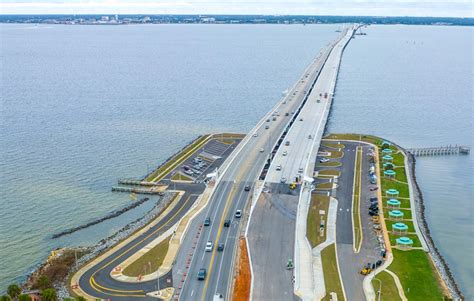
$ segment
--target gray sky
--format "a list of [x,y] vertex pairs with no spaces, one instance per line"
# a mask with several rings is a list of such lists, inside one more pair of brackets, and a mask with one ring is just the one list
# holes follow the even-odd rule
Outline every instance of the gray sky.
[[0,0],[0,14],[7,14],[280,14],[289,15],[293,14],[306,15],[356,15],[391,16],[435,16],[458,17],[473,17],[473,0],[336,0],[212,0],[166,0],[160,1],[140,0],[26,0]]

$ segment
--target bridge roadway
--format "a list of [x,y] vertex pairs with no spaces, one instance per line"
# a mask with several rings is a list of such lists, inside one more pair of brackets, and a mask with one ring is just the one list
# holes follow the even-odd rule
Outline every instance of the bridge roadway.
[[[159,279],[160,287],[169,286],[168,281],[182,275],[184,268],[183,254],[187,254],[190,250],[186,248],[192,240],[196,225],[202,222],[207,215],[213,219],[211,226],[203,228],[193,261],[190,267],[187,278],[180,296],[180,300],[209,300],[218,291],[226,296],[232,279],[234,253],[238,242],[239,221],[233,217],[235,210],[244,208],[250,194],[243,189],[246,184],[253,185],[270,154],[271,149],[288,125],[293,112],[297,110],[305,96],[305,90],[309,90],[319,73],[330,51],[329,47],[319,53],[318,57],[313,61],[289,92],[258,124],[242,142],[243,147],[238,146],[239,152],[232,161],[227,160],[227,170],[222,174],[207,208],[193,222],[179,252],[175,266],[171,272]],[[97,298],[117,300],[157,300],[145,294],[157,290],[157,280],[138,283],[120,282],[109,276],[113,268],[137,252],[180,220],[192,206],[203,189],[202,185],[193,185],[177,184],[175,189],[187,191],[178,205],[156,225],[126,244],[94,262],[80,277],[78,283],[81,290],[88,295]],[[208,240],[227,242],[224,251],[217,253],[216,248],[210,253],[204,252],[204,245]],[[206,281],[198,281],[196,277],[197,271],[202,267],[208,268],[208,276]],[[232,227],[223,229],[223,221],[227,218],[232,218]],[[279,111],[279,115],[273,122],[272,113]],[[259,136],[253,138],[254,133]],[[270,122],[265,121],[270,118]],[[263,148],[263,152],[258,151]],[[284,115],[288,112],[289,116]]]
[[[288,183],[301,181],[296,178],[312,177],[314,164],[329,112],[338,71],[343,51],[353,34],[353,28],[348,28],[338,39],[325,64],[314,87],[309,95],[308,99],[275,155],[266,177],[266,186],[270,188],[270,192],[259,199],[251,216],[248,234],[249,247],[253,274],[251,291],[253,300],[290,300],[295,299],[312,300],[314,296],[315,286],[313,282],[314,278],[312,271],[311,250],[308,242],[302,246],[302,240],[307,242],[305,235],[306,231],[306,213],[301,208],[304,203],[303,198],[309,198],[307,189],[303,189],[298,197],[299,189],[292,192],[288,189]],[[292,277],[286,269],[286,264],[289,258],[294,258],[295,266],[294,274],[295,284],[293,289]],[[304,254],[300,254],[300,249],[307,247]],[[287,214],[295,211],[297,214]],[[327,99],[323,96],[328,93]],[[293,296],[293,290],[297,296]]]
[[[218,293],[228,299],[233,278],[234,257],[241,228],[239,219],[233,217],[237,209],[244,210],[253,190],[245,193],[244,188],[248,183],[253,188],[271,151],[281,135],[287,128],[292,117],[291,113],[296,111],[306,97],[306,93],[313,85],[332,48],[333,44],[329,44],[311,64],[288,93],[256,126],[241,143],[241,150],[237,153],[220,180],[206,210],[199,215],[191,226],[178,256],[181,260],[177,261],[173,270],[173,279],[178,280],[186,270],[184,259],[191,251],[191,242],[195,237],[196,230],[206,217],[210,217],[212,221],[211,226],[203,227],[182,289],[179,294],[180,300],[212,300],[214,295]],[[200,268],[206,268],[208,273],[205,281],[197,281],[197,274]],[[212,241],[215,246],[213,252],[204,252],[206,241]],[[217,244],[225,242],[225,249],[221,252],[217,252],[216,248]],[[223,228],[223,222],[227,219],[231,220],[231,228]],[[272,113],[279,111],[279,115],[273,122]],[[270,122],[265,121],[270,118]],[[269,129],[264,128],[269,125]],[[258,151],[263,148],[263,152]]]

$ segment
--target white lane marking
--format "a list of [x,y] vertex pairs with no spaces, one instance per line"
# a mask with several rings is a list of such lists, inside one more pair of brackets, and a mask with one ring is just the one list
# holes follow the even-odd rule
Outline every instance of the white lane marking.
[[192,290],[190,296],[193,296],[194,292],[194,290]]

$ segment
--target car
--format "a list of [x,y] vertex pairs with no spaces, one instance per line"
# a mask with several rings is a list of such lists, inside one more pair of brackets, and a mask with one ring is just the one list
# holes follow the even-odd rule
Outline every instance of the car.
[[183,165],[182,168],[186,171],[190,170],[190,167],[186,165]]
[[264,151],[264,149],[262,148],[260,148],[259,152],[263,153]]
[[286,114],[285,112],[285,116],[289,116],[289,115],[288,111]]
[[284,156],[288,155],[287,154],[287,151],[285,151],[281,154]]
[[312,139],[312,135],[310,135],[309,134],[308,139]]
[[371,197],[370,200],[372,202],[377,202],[378,200],[378,198],[376,197]]
[[270,122],[270,119],[267,119],[266,122]]
[[241,210],[236,210],[235,215],[236,218],[241,218],[242,214]]
[[232,221],[228,219],[224,221],[224,227],[230,227],[231,222]]
[[265,125],[265,129],[269,129],[269,128],[268,124],[266,127]]
[[303,173],[303,169],[301,166],[298,171],[298,173]]
[[200,280],[205,280],[207,274],[207,270],[204,268],[202,268],[198,271],[197,275],[197,279]]
[[281,165],[277,165],[276,168],[277,171],[281,170],[282,166],[281,168]]
[[286,183],[287,179],[284,177],[282,177],[280,181],[282,183]]
[[303,121],[303,118],[300,118],[300,121]]
[[273,117],[272,120],[275,121],[276,121],[276,117]]
[[374,217],[379,215],[378,210],[377,212],[371,211],[369,211],[369,216]]
[[246,191],[250,191],[250,185],[245,185],[244,190]]
[[252,136],[254,137],[258,137],[258,134],[256,133]]
[[369,191],[370,189],[370,191],[374,191],[378,190],[378,186],[373,186],[375,187],[370,187]]
[[184,173],[188,175],[193,176],[194,174],[194,172],[190,170],[185,170]]
[[204,222],[204,226],[210,226],[211,222],[211,221],[210,217],[207,217]]
[[207,252],[211,252],[213,249],[213,243],[212,241],[208,241],[206,244],[205,251]]
[[327,158],[322,158],[318,161],[321,163],[325,163],[331,161]]
[[219,243],[217,249],[217,251],[223,251],[224,249],[224,243]]
[[290,141],[286,141],[285,144],[285,146],[289,146],[290,145]]

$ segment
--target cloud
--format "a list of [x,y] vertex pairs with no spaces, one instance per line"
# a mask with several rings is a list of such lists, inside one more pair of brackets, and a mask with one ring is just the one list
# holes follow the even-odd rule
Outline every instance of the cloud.
[[474,6],[472,0],[457,0],[453,1],[441,0],[361,0],[298,0],[294,1],[284,0],[226,0],[182,0],[163,2],[148,0],[142,0],[138,2],[127,0],[73,0],[69,1],[53,0],[2,0],[0,13],[5,14],[275,14],[324,15],[363,15],[386,16],[440,16],[463,17],[473,17]]

